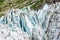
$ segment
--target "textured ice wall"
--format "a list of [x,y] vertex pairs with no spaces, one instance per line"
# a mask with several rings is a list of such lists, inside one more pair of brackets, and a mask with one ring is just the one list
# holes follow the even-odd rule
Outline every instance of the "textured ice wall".
[[37,11],[31,10],[29,6],[27,7],[29,8],[24,7],[23,9],[11,9],[7,11],[5,15],[0,18],[0,39],[3,40],[60,40],[60,3],[56,3],[56,4],[49,5],[45,4],[45,6],[41,9]]

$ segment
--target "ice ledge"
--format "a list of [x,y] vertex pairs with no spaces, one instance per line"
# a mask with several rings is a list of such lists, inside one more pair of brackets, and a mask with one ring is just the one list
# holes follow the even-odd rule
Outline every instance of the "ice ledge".
[[[3,40],[4,39],[4,40],[60,40],[59,32],[60,33],[59,29],[60,30],[60,16],[59,15],[60,15],[60,3],[52,4],[51,5],[45,4],[43,8],[38,10],[38,11],[31,10],[28,5],[28,8],[26,9],[26,7],[24,7],[23,9],[12,9],[7,11],[5,15],[0,18],[0,39],[2,39]],[[4,38],[2,39],[2,38]]]

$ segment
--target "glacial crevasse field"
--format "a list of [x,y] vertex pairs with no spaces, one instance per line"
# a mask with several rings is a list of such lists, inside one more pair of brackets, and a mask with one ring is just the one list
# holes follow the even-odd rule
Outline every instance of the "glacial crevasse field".
[[25,7],[21,9],[17,8],[18,9],[13,9],[13,8],[9,10],[5,13],[5,15],[0,18],[0,40],[60,40],[60,3],[55,3],[57,4],[50,4],[52,5],[45,4],[42,9],[40,9],[37,11],[32,10],[31,11],[30,6]]

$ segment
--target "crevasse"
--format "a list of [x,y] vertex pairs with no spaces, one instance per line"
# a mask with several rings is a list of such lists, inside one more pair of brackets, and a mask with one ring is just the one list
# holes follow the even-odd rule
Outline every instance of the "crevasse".
[[31,10],[29,6],[27,7],[21,8],[23,9],[17,9],[19,8],[15,9],[11,9],[6,12],[5,15],[0,18],[0,39],[3,40],[60,40],[60,30],[59,32],[60,28],[60,3],[55,3],[57,4],[50,4],[52,5],[45,4],[42,9],[40,9],[37,11]]

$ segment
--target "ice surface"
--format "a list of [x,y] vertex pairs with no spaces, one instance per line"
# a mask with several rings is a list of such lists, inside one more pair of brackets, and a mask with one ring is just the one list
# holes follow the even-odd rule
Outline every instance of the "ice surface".
[[3,40],[60,40],[60,3],[55,3],[57,4],[50,4],[52,5],[45,4],[43,8],[38,10],[38,11],[31,10],[28,5],[28,7],[25,7],[21,9],[11,9],[6,12],[5,15],[0,18],[0,39]]

